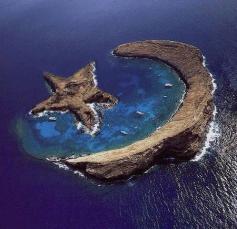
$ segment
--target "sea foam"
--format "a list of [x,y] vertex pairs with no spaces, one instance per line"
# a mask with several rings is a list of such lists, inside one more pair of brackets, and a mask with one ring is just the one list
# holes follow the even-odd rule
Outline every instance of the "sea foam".
[[[216,106],[214,106],[213,115],[212,115],[213,117],[211,123],[209,124],[208,131],[207,133],[205,142],[203,147],[200,153],[194,157],[195,158],[191,160],[194,161],[198,161],[203,158],[203,156],[207,153],[209,148],[210,148],[212,142],[214,142],[219,136],[220,135],[218,123],[217,125],[216,120],[217,110]],[[212,94],[213,96],[217,88],[217,85],[214,78],[213,74],[209,72],[209,69],[208,71],[210,76],[211,76],[212,80],[212,85],[213,87]],[[203,65],[206,69],[207,68],[206,59],[204,55],[203,57]]]
[[96,88],[98,85],[97,77],[96,76],[96,72],[95,74],[96,70],[95,62],[93,62],[92,65],[92,71],[93,81]]

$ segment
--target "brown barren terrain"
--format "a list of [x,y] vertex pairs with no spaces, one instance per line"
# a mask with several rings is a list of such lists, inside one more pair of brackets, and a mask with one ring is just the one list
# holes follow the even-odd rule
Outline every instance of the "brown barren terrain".
[[203,56],[199,49],[193,46],[182,43],[167,41],[162,41],[153,40],[149,41],[136,42],[120,45],[114,50],[114,54],[118,56],[125,57],[148,58],[165,62],[176,70],[186,85],[187,90],[182,104],[179,109],[169,122],[145,139],[138,141],[126,147],[112,150],[91,155],[72,159],[62,159],[61,161],[73,169],[78,170],[89,176],[106,181],[110,181],[127,178],[132,175],[141,173],[153,165],[158,163],[164,158],[172,157],[177,159],[186,160],[195,156],[201,149],[205,140],[208,125],[212,117],[213,110],[212,79],[208,71],[203,65]]
[[51,88],[52,94],[49,98],[36,105],[30,112],[34,115],[46,111],[68,111],[72,113],[75,117],[77,122],[81,122],[88,130],[88,132],[93,132],[93,129],[101,117],[96,113],[95,109],[92,109],[90,105],[94,103],[99,104],[106,104],[107,108],[112,106],[117,103],[117,99],[111,95],[101,90],[97,87],[96,82],[94,78],[94,62],[92,62],[71,76],[67,78],[60,77],[50,73],[45,73],[44,76],[46,81]]

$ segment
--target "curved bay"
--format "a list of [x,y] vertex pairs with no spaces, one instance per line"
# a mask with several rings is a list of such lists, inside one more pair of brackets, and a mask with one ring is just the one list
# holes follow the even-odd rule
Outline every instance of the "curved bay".
[[[108,91],[114,95],[119,99],[119,103],[111,109],[103,112],[103,122],[100,132],[95,136],[91,136],[82,132],[81,130],[77,130],[74,124],[74,118],[69,114],[64,114],[54,113],[50,116],[55,117],[56,121],[49,120],[48,117],[34,118],[29,117],[25,118],[19,118],[17,122],[17,129],[22,130],[17,132],[23,147],[27,152],[36,157],[42,158],[54,156],[65,156],[78,155],[88,153],[94,153],[106,150],[123,147],[148,136],[158,128],[166,123],[178,108],[185,90],[185,86],[177,74],[173,69],[161,62],[158,63],[147,59],[127,59],[112,57],[107,57],[104,62],[101,68],[97,66],[98,83]],[[165,88],[166,83],[172,84],[172,88]]]

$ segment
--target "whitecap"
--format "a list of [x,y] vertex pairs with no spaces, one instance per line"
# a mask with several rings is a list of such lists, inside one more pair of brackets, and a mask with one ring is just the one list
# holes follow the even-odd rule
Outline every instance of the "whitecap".
[[[211,123],[209,124],[208,131],[204,145],[200,153],[194,157],[195,158],[191,160],[194,161],[198,161],[203,158],[203,156],[207,153],[209,148],[210,148],[212,142],[214,142],[219,136],[220,135],[218,123],[217,125],[216,121],[217,109],[215,105],[212,116],[213,116]],[[217,85],[214,78],[213,74],[208,71],[210,76],[211,76],[212,80],[212,84],[213,90],[212,89],[212,94],[213,96],[217,88]],[[203,65],[206,69],[207,68],[206,59],[204,55],[203,57]]]
[[93,81],[96,88],[98,85],[98,81],[97,80],[96,73],[95,75],[96,69],[95,62],[94,62],[90,65],[92,65],[92,71]]
[[60,169],[69,170],[69,167],[62,163],[58,162],[52,162],[60,168]]

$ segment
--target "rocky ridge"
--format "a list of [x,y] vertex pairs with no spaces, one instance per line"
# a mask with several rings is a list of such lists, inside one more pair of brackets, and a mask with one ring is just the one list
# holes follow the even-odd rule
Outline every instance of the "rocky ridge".
[[213,91],[212,79],[207,68],[203,64],[203,57],[201,51],[196,47],[183,43],[168,41],[151,40],[147,41],[136,42],[120,45],[114,51],[115,55],[123,57],[148,58],[159,61],[165,62],[176,70],[186,85],[186,93],[182,104],[169,122],[145,139],[136,142],[126,147],[107,151],[87,156],[74,158],[61,159],[61,163],[65,164],[73,169],[78,170],[91,177],[105,181],[112,181],[120,179],[125,179],[133,175],[138,174],[143,172],[153,165],[159,163],[165,158],[173,158],[181,160],[187,160],[195,156],[201,149],[205,140],[209,122],[211,121],[214,107],[212,89]]

